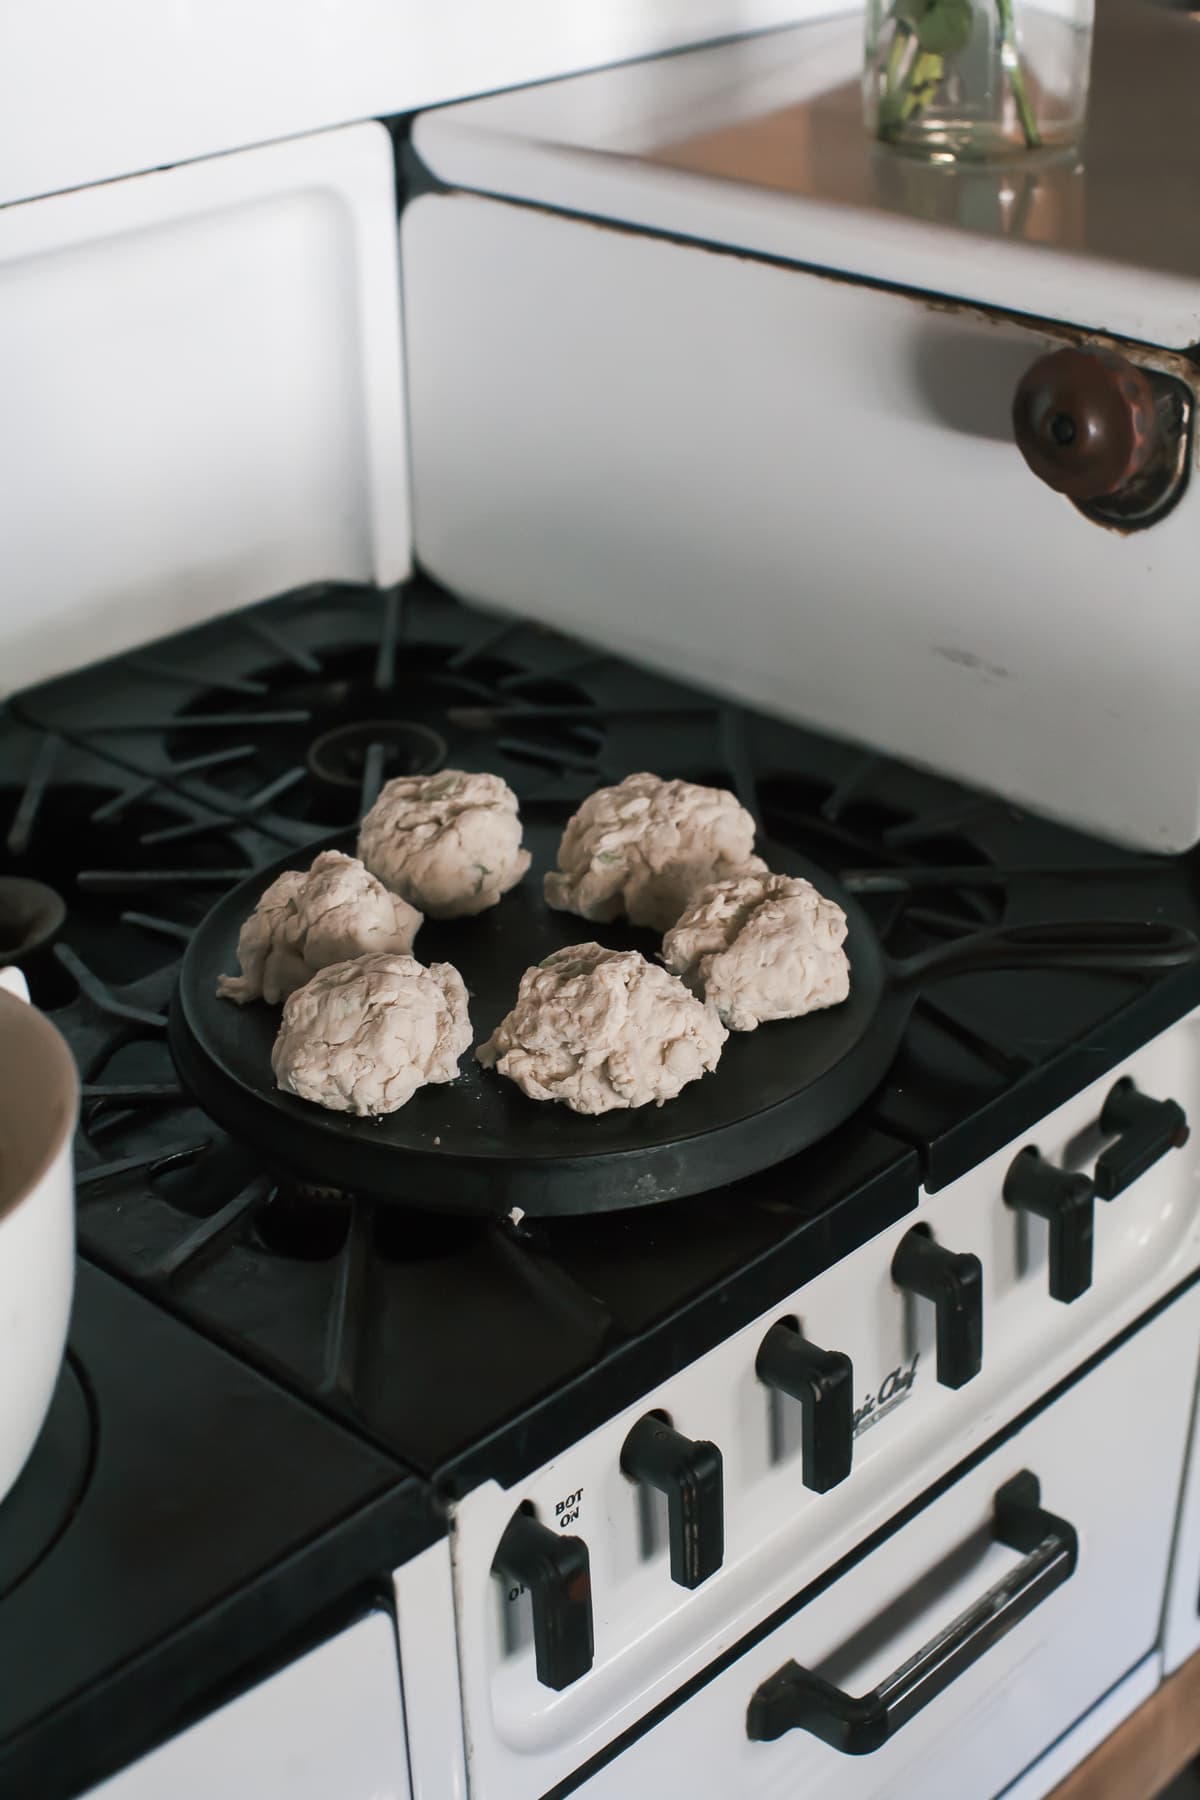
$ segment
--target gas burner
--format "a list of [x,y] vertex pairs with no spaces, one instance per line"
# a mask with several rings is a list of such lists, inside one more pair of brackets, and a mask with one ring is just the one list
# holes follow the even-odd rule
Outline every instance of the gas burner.
[[44,883],[28,878],[0,875],[0,966],[19,964],[42,952],[53,943],[66,919],[66,907],[60,895]]
[[[532,671],[489,648],[404,640],[381,665],[380,645],[369,642],[306,655],[302,669],[292,660],[255,671],[255,684],[264,691],[259,722],[251,730],[220,692],[198,693],[181,708],[164,742],[169,757],[181,761],[194,745],[194,729],[200,720],[213,758],[207,777],[211,790],[242,808],[252,802],[258,812],[265,792],[272,815],[328,829],[354,822],[390,776],[426,772],[445,765],[501,773],[520,794],[544,773],[596,769],[606,730],[587,691],[572,681]],[[475,714],[487,713],[488,725],[481,730]]]
[[39,1005],[61,1005],[76,990],[65,958],[48,958],[43,952],[56,936],[90,968],[110,980],[128,981],[164,964],[172,954],[170,941],[185,940],[219,893],[248,873],[248,859],[230,834],[179,809],[168,793],[160,800],[145,797],[145,783],[119,790],[75,781],[42,788],[33,779],[24,788],[0,785],[0,961],[21,960]]
[[321,781],[360,793],[367,784],[377,788],[391,777],[432,773],[444,764],[447,750],[446,738],[432,728],[406,720],[372,719],[340,726],[320,736],[309,747],[306,760],[309,771]]

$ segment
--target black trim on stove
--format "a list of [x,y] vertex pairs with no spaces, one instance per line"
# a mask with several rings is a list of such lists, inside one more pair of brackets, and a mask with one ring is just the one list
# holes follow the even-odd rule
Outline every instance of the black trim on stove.
[[1200,1281],[1198,1269],[1143,1312],[1123,1330],[1064,1377],[993,1436],[939,1478],[869,1536],[697,1674],[569,1776],[541,1794],[538,1800],[564,1800],[738,1661],[751,1650],[848,1573],[1062,1397],[1071,1388],[1117,1352]]

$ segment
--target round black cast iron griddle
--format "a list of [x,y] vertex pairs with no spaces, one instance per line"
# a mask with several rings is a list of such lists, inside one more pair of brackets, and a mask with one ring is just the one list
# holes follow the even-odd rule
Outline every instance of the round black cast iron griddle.
[[[866,914],[832,877],[800,856],[771,845],[767,859],[780,872],[805,876],[847,913],[850,998],[839,1006],[729,1037],[717,1068],[664,1105],[583,1118],[558,1104],[535,1102],[466,1053],[456,1082],[423,1088],[398,1112],[377,1120],[330,1112],[276,1089],[269,1059],[281,1012],[260,1002],[242,1008],[216,997],[218,975],[236,972],[238,931],[267,885],[286,869],[305,868],[323,847],[354,851],[353,833],[342,833],[279,860],[227,894],[202,921],[185,954],[170,1020],[170,1043],[183,1081],[215,1121],[297,1179],[423,1209],[498,1216],[516,1206],[535,1216],[625,1209],[715,1189],[795,1154],[835,1129],[869,1096],[890,1066],[918,991],[946,975],[1029,966],[1116,971],[1161,969],[1192,960],[1200,947],[1190,934],[1157,924],[1089,924],[1001,929],[958,940],[902,965],[888,959]],[[478,918],[424,923],[414,948],[422,963],[452,962],[467,982],[475,1043],[484,1041],[513,1004],[522,972],[562,946],[591,941],[656,957],[661,939],[623,924],[597,925],[544,906],[541,875],[554,864],[566,812],[526,808],[524,838],[534,864],[519,887]]]

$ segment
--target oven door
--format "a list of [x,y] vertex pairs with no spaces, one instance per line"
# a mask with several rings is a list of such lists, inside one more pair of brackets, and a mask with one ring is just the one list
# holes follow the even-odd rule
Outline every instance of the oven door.
[[643,1800],[684,1791],[709,1800],[763,1796],[878,1800],[919,1793],[923,1800],[984,1800],[999,1793],[1156,1645],[1188,1435],[1200,1320],[1200,1290],[1195,1287],[1105,1357],[835,1579],[808,1592],[780,1623],[576,1790],[590,1800]]

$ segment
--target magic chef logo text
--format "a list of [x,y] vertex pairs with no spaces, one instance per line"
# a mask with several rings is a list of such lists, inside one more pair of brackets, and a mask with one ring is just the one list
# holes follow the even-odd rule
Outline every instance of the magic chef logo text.
[[919,1352],[907,1366],[900,1366],[889,1372],[880,1383],[877,1394],[868,1394],[853,1414],[853,1435],[857,1437],[876,1425],[908,1398],[913,1386],[919,1357]]

